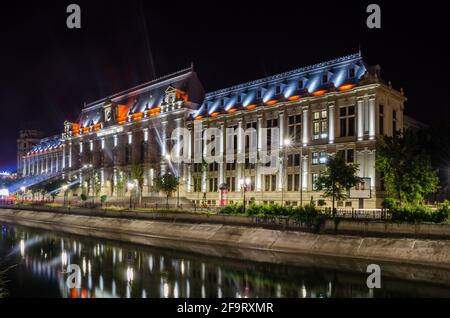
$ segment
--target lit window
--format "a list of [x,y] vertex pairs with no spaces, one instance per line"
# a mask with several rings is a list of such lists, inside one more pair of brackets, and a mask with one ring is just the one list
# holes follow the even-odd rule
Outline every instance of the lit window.
[[328,133],[327,110],[322,110],[324,111],[319,111],[313,112],[313,139],[315,140],[322,139],[326,139],[328,135]]

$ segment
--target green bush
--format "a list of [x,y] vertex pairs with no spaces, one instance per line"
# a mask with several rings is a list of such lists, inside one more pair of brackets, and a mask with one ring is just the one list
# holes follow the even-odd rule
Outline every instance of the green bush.
[[391,210],[392,214],[392,220],[397,222],[420,223],[441,223],[445,222],[449,219],[450,209],[448,203],[444,203],[437,210],[433,211],[427,207],[421,206],[413,206],[409,207],[397,208]]
[[312,224],[313,222],[320,213],[318,209],[312,204],[307,204],[306,206],[300,207],[295,208],[293,215],[293,217],[297,222]]
[[106,202],[107,196],[106,195],[102,195],[100,198],[100,200],[102,204]]
[[241,204],[230,204],[226,206],[219,211],[220,214],[233,215],[245,214],[244,213],[243,205]]
[[84,193],[83,192],[80,196],[80,197],[82,201],[86,201],[87,199],[87,195]]
[[396,200],[393,198],[388,198],[390,197],[386,198],[385,198],[382,203],[382,207],[386,209],[394,209],[396,205]]

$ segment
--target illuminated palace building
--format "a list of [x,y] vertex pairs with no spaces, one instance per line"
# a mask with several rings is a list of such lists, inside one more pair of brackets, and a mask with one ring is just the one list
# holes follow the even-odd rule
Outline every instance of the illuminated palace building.
[[[379,207],[383,197],[383,185],[375,168],[375,141],[378,134],[392,135],[394,131],[402,128],[405,96],[381,80],[379,67],[366,65],[360,53],[343,57],[205,94],[202,85],[192,67],[152,81],[84,106],[77,122],[65,122],[65,132],[60,136],[44,140],[22,157],[23,174],[27,177],[41,174],[54,175],[60,173],[71,184],[80,184],[79,191],[89,191],[95,181],[101,184],[101,194],[107,195],[110,201],[124,199],[131,195],[126,186],[132,179],[133,166],[140,165],[143,169],[142,197],[145,203],[157,202],[159,196],[154,189],[154,178],[161,174],[172,173],[180,178],[179,203],[185,205],[189,203],[216,205],[243,201],[252,202],[297,205],[320,199],[322,195],[315,190],[315,180],[325,168],[328,157],[336,154],[344,157],[346,162],[359,164],[359,175],[364,181],[360,186],[350,191],[348,200],[338,203],[340,207],[368,208]],[[259,160],[266,147],[277,155],[276,168],[267,174],[267,164]],[[183,148],[171,136],[175,128],[186,128],[191,135],[183,135]],[[217,160],[208,164],[202,156],[211,145],[215,145],[211,152]],[[218,139],[201,133],[209,127],[222,133]],[[248,131],[256,132],[256,151],[258,159],[255,163],[251,135]],[[173,161],[174,152],[188,159],[181,163]],[[234,149],[237,154],[231,161],[226,152],[227,147]],[[279,141],[274,149],[273,137]],[[270,133],[277,128],[278,134]],[[195,133],[200,126],[200,134]]]

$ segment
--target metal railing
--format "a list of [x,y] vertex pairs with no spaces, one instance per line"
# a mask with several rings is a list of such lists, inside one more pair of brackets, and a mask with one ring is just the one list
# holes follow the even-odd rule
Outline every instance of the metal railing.
[[331,208],[327,208],[322,211],[331,217],[341,218],[358,219],[381,219],[379,220],[391,219],[392,213],[387,209],[360,209],[354,208],[342,209],[335,209],[334,215]]

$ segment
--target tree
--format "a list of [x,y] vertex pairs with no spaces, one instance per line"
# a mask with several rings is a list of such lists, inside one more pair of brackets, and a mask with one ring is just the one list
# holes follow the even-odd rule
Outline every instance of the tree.
[[93,190],[95,198],[100,194],[102,186],[101,185],[101,181],[99,175],[96,173],[95,172],[93,179]]
[[397,200],[397,203],[401,205],[408,204],[422,204],[426,195],[436,191],[439,180],[436,172],[431,166],[430,159],[421,145],[417,135],[410,130],[397,131],[393,136],[382,136],[377,139],[377,151],[376,166],[377,170],[381,172],[388,194]]
[[117,195],[119,196],[123,196],[124,191],[125,187],[125,181],[122,173],[118,173],[117,176],[116,185],[115,185],[117,189]]
[[131,179],[137,181],[138,189],[137,188],[138,193],[138,197],[139,205],[143,204],[142,203],[142,195],[144,183],[144,170],[142,165],[140,164],[133,164],[131,167]]
[[357,185],[362,180],[356,174],[359,167],[355,164],[347,164],[342,156],[331,156],[328,160],[326,170],[319,175],[315,185],[318,191],[323,191],[323,197],[332,197],[332,206],[333,216],[335,213],[335,200],[342,200],[347,196],[347,192],[353,187]]
[[166,175],[156,177],[154,180],[154,186],[156,190],[165,193],[166,197],[166,205],[168,209],[168,202],[169,198],[173,192],[178,188],[179,182],[178,178],[172,174],[168,173],[164,174]]

